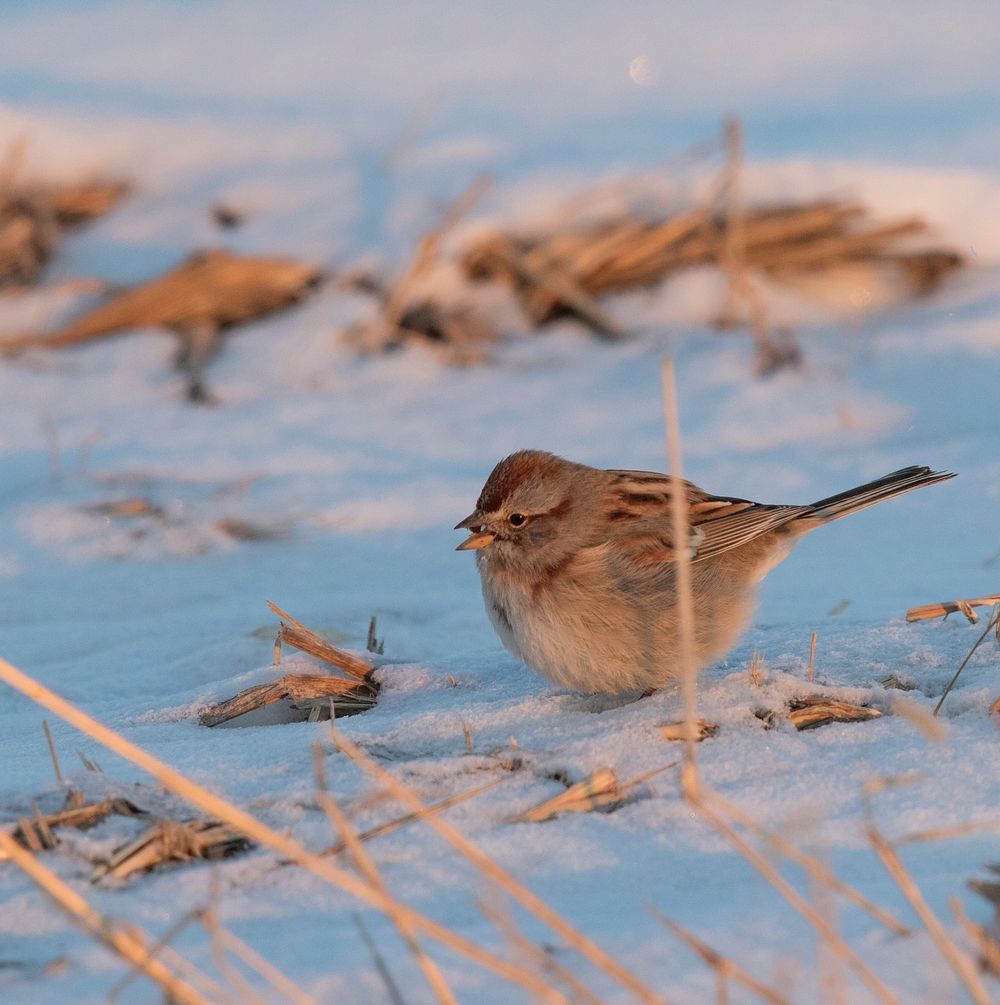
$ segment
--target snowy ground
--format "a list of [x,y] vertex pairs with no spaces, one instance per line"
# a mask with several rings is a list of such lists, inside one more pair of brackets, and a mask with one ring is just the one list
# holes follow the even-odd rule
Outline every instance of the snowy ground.
[[[166,761],[317,849],[332,839],[314,799],[310,749],[325,724],[207,731],[195,721],[200,706],[268,678],[275,623],[263,600],[359,649],[374,612],[387,642],[379,706],[340,727],[430,800],[500,777],[498,787],[448,812],[457,826],[672,1002],[708,1002],[713,975],[649,915],[652,903],[800,1003],[823,1000],[815,934],[680,798],[675,770],[663,773],[618,811],[513,825],[508,818],[601,766],[626,779],[679,758],[655,727],[679,715],[675,693],[625,705],[555,691],[504,654],[483,613],[473,563],[449,528],[469,511],[491,465],[511,450],[532,445],[600,466],[664,468],[659,362],[666,351],[677,358],[688,476],[708,489],[773,502],[810,501],[913,462],[959,471],[960,477],[818,532],[765,582],[757,623],[728,659],[703,675],[698,710],[722,729],[699,749],[706,780],[758,819],[826,858],[840,875],[910,923],[915,919],[864,838],[860,794],[867,778],[915,773],[912,783],[877,796],[877,819],[889,835],[998,817],[1000,738],[985,711],[1000,691],[993,640],[972,659],[944,708],[945,739],[931,745],[878,682],[892,672],[916,687],[906,697],[929,710],[979,632],[961,620],[907,626],[908,605],[997,591],[1000,349],[1000,175],[990,168],[1000,143],[981,101],[997,85],[995,11],[970,2],[941,29],[934,5],[915,6],[887,52],[879,43],[904,21],[847,4],[821,33],[797,5],[759,4],[760,19],[740,19],[728,5],[675,17],[641,6],[500,16],[500,8],[368,7],[361,19],[302,5],[294,18],[262,5],[238,32],[244,5],[214,4],[199,12],[155,4],[68,5],[2,15],[2,135],[28,130],[32,169],[59,176],[97,167],[134,172],[140,193],[111,217],[69,240],[47,277],[137,281],[218,239],[205,208],[221,196],[254,210],[247,226],[225,242],[238,250],[291,253],[336,266],[372,249],[398,262],[442,200],[486,166],[499,174],[484,215],[525,214],[582,184],[652,166],[713,128],[719,111],[745,110],[752,154],[751,189],[759,194],[852,191],[888,215],[921,211],[974,265],[931,302],[849,319],[811,314],[800,330],[805,367],[755,382],[749,340],[705,328],[717,290],[706,275],[608,305],[639,334],[625,345],[598,345],[570,323],[503,347],[492,366],[455,371],[418,352],[359,362],[337,345],[336,329],[366,310],[363,301],[327,291],[297,311],[237,333],[211,371],[222,408],[184,405],[167,337],[150,333],[43,360],[0,365],[0,653]],[[213,866],[186,866],[109,889],[88,886],[86,857],[122,843],[137,825],[115,819],[66,841],[47,861],[106,912],[159,932],[213,895],[226,923],[323,1003],[388,1001],[344,896],[259,851]],[[103,1002],[123,969],[83,937],[10,865],[0,869],[0,999],[14,1003]],[[395,895],[500,952],[504,941],[475,908],[489,889],[424,827],[410,827],[369,845]],[[837,905],[842,933],[904,1002],[966,1000],[926,934],[897,938],[849,904]],[[0,818],[58,803],[38,709],[6,693],[1,704]],[[998,856],[995,830],[905,848],[903,857],[940,916],[955,895],[979,921],[988,913],[964,884]],[[877,721],[797,733],[786,723],[766,733],[752,711],[802,693],[811,632],[817,632],[817,681],[887,713]],[[95,793],[148,780],[57,721],[52,727],[66,769],[80,748],[108,777],[77,771],[71,781]],[[394,815],[341,756],[328,757],[331,785],[361,829]],[[451,954],[435,951],[461,1002],[507,1003],[523,996]],[[387,921],[363,911],[410,1003],[433,1000]],[[65,295],[45,293],[0,303],[0,331],[50,320],[71,306]],[[430,124],[393,174],[381,171],[380,158],[420,102],[431,105]],[[141,494],[164,507],[161,521],[108,521],[86,507]],[[225,518],[271,523],[287,532],[272,542],[240,543],[214,527]],[[177,949],[212,971],[208,939],[194,928],[177,938]],[[655,70],[647,87],[628,80],[629,61],[644,53]],[[587,980],[606,1001],[632,1000],[606,978],[587,970]],[[153,1003],[156,990],[138,983],[121,1000]],[[874,1000],[845,973],[846,1002]],[[758,688],[746,669],[755,651],[766,665]],[[160,808],[178,806],[151,788],[141,789]]]

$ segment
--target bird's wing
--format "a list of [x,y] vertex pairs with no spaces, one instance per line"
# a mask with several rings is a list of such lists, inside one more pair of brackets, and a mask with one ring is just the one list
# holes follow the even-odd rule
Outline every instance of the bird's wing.
[[[672,532],[672,501],[673,482],[670,476],[648,471],[611,470],[611,505],[606,516],[614,531],[616,543],[640,561],[653,563],[674,560],[676,556]],[[687,545],[692,562],[702,561],[739,547],[814,510],[809,506],[766,505],[739,498],[714,496],[685,480],[690,536]]]

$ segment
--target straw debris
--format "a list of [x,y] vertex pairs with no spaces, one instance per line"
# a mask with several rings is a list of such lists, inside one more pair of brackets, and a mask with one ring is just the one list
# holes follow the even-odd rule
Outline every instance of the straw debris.
[[994,594],[968,599],[961,599],[932,603],[911,608],[906,611],[906,621],[911,622],[940,618],[945,618],[950,614],[960,612],[973,624],[980,620],[973,608],[983,606],[993,606],[1000,602],[1000,594]]
[[45,850],[51,850],[59,843],[55,831],[62,828],[85,830],[96,825],[111,815],[132,816],[141,815],[145,812],[127,799],[114,797],[95,803],[88,804],[80,791],[70,789],[63,809],[45,814],[36,807],[33,816],[19,816],[16,825],[9,833],[20,845],[36,853]]
[[490,346],[503,338],[504,321],[495,305],[482,297],[482,283],[507,288],[534,330],[560,318],[573,317],[600,339],[621,340],[630,334],[603,302],[606,297],[653,286],[687,269],[715,267],[727,280],[727,294],[714,322],[718,328],[749,327],[757,349],[757,370],[761,375],[799,362],[800,354],[790,331],[770,322],[765,286],[777,285],[824,304],[855,311],[928,294],[965,261],[958,252],[932,243],[927,222],[915,215],[889,221],[877,220],[863,204],[842,197],[753,205],[745,200],[743,136],[739,122],[731,119],[713,149],[725,151],[722,165],[707,177],[709,196],[693,196],[653,211],[633,206],[597,215],[590,199],[578,196],[540,222],[513,227],[493,226],[446,245],[445,237],[486,191],[487,180],[478,178],[418,243],[408,265],[391,281],[364,267],[340,275],[340,285],[375,297],[376,315],[344,333],[349,345],[363,353],[385,352],[412,343],[434,348],[453,364],[485,361]]
[[16,353],[31,349],[63,349],[135,330],[154,328],[170,330],[180,341],[177,364],[188,377],[188,397],[196,402],[210,400],[203,382],[203,367],[219,350],[223,331],[274,313],[301,302],[320,285],[324,276],[318,268],[292,259],[238,256],[222,249],[198,253],[164,275],[119,294],[110,296],[103,304],[85,312],[54,332],[10,336],[0,339],[0,353]]
[[200,858],[215,860],[228,857],[250,848],[251,843],[240,831],[216,820],[163,820],[158,821],[129,843],[115,849],[110,858],[96,868],[90,878],[92,884],[102,880],[122,881],[137,872],[147,872],[172,862],[186,862]]
[[796,699],[789,703],[788,717],[798,730],[810,729],[836,722],[853,722],[869,720],[880,717],[881,713],[870,706],[857,704],[837,699],[820,696],[807,698]]
[[[683,741],[687,738],[686,724],[682,719],[663,724],[659,728],[662,736],[668,741]],[[716,723],[700,718],[694,722],[694,742],[701,742],[718,734],[721,727]]]
[[18,180],[26,148],[24,141],[16,141],[8,147],[0,167],[0,288],[26,286],[37,282],[44,268],[57,251],[62,234],[108,212],[131,191],[131,186],[122,180],[98,179],[57,185],[23,182]]
[[253,686],[224,701],[211,706],[200,714],[202,724],[211,727],[220,725],[277,702],[287,702],[292,712],[302,713],[292,716],[292,721],[317,721],[330,718],[330,706],[332,701],[337,715],[348,715],[366,711],[375,705],[377,692],[374,686],[325,674],[319,675],[287,674],[274,682]]
[[282,619],[275,643],[275,664],[280,663],[282,645],[287,644],[335,667],[347,676],[336,676],[329,674],[288,674],[272,682],[253,686],[222,702],[215,704],[201,713],[200,720],[205,726],[217,726],[278,702],[284,702],[291,714],[287,721],[318,721],[331,718],[331,706],[337,715],[358,714],[375,706],[379,686],[372,676],[374,664],[332,644],[268,600],[269,608]]
[[620,784],[615,773],[611,768],[600,769],[581,781],[570,785],[566,790],[513,818],[512,822],[544,822],[564,813],[579,813],[596,811],[607,812],[619,807],[626,801],[630,792],[648,779],[675,765],[670,764]]

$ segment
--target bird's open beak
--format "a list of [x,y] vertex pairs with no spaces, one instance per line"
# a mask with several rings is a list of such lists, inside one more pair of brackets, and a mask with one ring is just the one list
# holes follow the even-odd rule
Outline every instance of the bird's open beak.
[[489,532],[475,532],[455,548],[459,551],[468,550],[477,550],[487,547],[493,543],[495,535]]
[[482,516],[477,512],[475,512],[457,524],[454,529],[468,529],[472,532],[469,537],[456,547],[457,551],[468,550],[477,550],[487,547],[493,543],[495,535],[483,529]]

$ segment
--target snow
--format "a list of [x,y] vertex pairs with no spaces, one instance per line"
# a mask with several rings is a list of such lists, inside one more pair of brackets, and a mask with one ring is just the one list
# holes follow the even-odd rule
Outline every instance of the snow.
[[[556,691],[506,655],[487,623],[471,556],[455,553],[454,523],[468,513],[492,464],[514,449],[537,446],[598,466],[663,469],[665,453],[659,361],[667,351],[677,359],[687,476],[710,490],[781,503],[813,500],[914,462],[960,476],[817,532],[765,581],[755,627],[700,681],[699,714],[722,728],[698,748],[705,781],[755,818],[823,858],[844,879],[919,930],[901,939],[846,902],[836,904],[842,934],[904,1002],[966,1000],[867,842],[861,791],[876,776],[908,778],[873,797],[877,822],[889,836],[998,818],[1000,743],[986,710],[999,693],[993,638],[973,656],[943,708],[944,738],[933,744],[879,682],[891,673],[915,687],[903,697],[928,713],[981,630],[957,619],[908,626],[902,616],[915,603],[996,592],[1000,293],[998,138],[987,107],[997,76],[995,13],[989,4],[933,5],[767,4],[685,9],[641,4],[510,10],[493,5],[300,5],[293,17],[258,2],[186,7],[116,2],[3,11],[1,135],[28,134],[28,170],[60,178],[103,169],[135,176],[139,192],[106,220],[69,238],[47,277],[133,283],[220,239],[206,212],[220,198],[251,212],[246,226],[223,239],[234,251],[292,254],[338,268],[373,250],[384,263],[403,262],[415,237],[483,167],[497,171],[497,184],[463,234],[490,220],[530,220],[577,190],[638,175],[637,193],[669,197],[653,176],[667,156],[713,129],[721,110],[745,112],[751,155],[746,187],[760,198],[850,192],[885,215],[926,213],[941,239],[974,256],[971,268],[927,302],[836,314],[787,293],[778,305],[799,332],[804,368],[755,381],[749,338],[705,326],[720,296],[717,279],[700,272],[607,304],[637,335],[621,345],[598,344],[570,322],[509,340],[487,365],[456,370],[419,351],[357,360],[335,335],[371,307],[329,288],[298,309],[234,333],[209,374],[220,408],[185,405],[168,336],[142,332],[62,355],[0,363],[0,653],[155,755],[317,850],[334,839],[315,799],[310,748],[328,735],[325,723],[205,730],[197,710],[272,676],[273,601],[340,643],[360,650],[373,612],[387,641],[379,705],[339,727],[431,802],[499,778],[498,786],[447,811],[447,819],[672,1002],[712,1001],[713,974],[651,917],[651,903],[799,1003],[823,1001],[815,934],[680,797],[676,768],[652,778],[622,808],[527,825],[510,818],[603,766],[627,780],[680,759],[656,727],[679,716],[679,695],[665,691],[639,703]],[[139,825],[116,817],[87,832],[69,832],[47,862],[105,912],[158,933],[212,899],[225,923],[321,1002],[387,1002],[386,990],[351,917],[360,905],[264,852],[138,877],[118,888],[89,885],[87,858],[130,839]],[[15,868],[1,866],[0,990],[4,1002],[102,1003],[123,967],[74,929]],[[424,826],[410,826],[367,845],[395,896],[500,953],[505,942],[475,906],[496,894]],[[1,703],[0,820],[59,804],[37,707],[6,692]],[[956,895],[978,922],[989,913],[964,884],[997,858],[995,829],[900,849],[929,903],[957,936],[946,901]],[[134,768],[49,717],[71,783],[98,797],[115,792],[174,816],[187,811]],[[785,722],[768,732],[753,714],[819,688],[879,708],[882,718],[797,733]],[[327,754],[331,788],[361,830],[398,814],[341,755]],[[62,287],[0,301],[0,331],[22,330],[64,315],[87,295]],[[461,1002],[508,1003],[525,997],[452,953],[432,949]],[[360,908],[408,1002],[433,1001],[408,952],[384,918]],[[427,131],[389,174],[380,161],[420,101],[431,103]],[[147,496],[163,515],[110,520],[92,507]],[[212,972],[210,940],[190,925],[173,945]],[[218,529],[229,518],[277,529],[274,540],[243,542]],[[573,955],[536,922],[514,910],[526,933],[566,962]],[[586,968],[588,984],[609,1003],[633,1000],[605,976]],[[637,88],[627,66],[644,53],[652,80]],[[121,1000],[157,1002],[157,990],[137,981]],[[805,681],[811,632],[817,632],[816,686]],[[845,971],[846,1001],[875,1000]],[[286,651],[282,670],[308,672],[312,660]],[[782,870],[803,894],[816,893],[791,865]],[[759,687],[747,671],[754,652],[764,659]],[[77,748],[107,774],[78,770]]]

